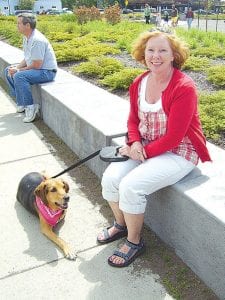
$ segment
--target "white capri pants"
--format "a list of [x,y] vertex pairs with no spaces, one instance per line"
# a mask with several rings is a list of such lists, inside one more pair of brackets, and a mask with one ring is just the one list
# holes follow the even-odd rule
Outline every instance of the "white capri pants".
[[149,195],[163,188],[171,185],[177,182],[189,173],[195,168],[195,165],[191,162],[182,157],[171,152],[167,152],[162,155],[145,160],[143,163],[139,161],[130,159],[122,162],[114,162],[109,165],[105,171],[102,178],[102,194],[104,199],[111,202],[119,202],[119,208],[124,212],[132,214],[141,214],[145,212],[146,204],[146,195]]

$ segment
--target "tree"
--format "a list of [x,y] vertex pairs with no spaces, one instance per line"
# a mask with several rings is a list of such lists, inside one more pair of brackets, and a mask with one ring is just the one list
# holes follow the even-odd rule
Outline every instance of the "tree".
[[85,6],[89,7],[96,6],[97,6],[97,0],[62,0],[62,6],[71,9],[69,10],[73,10],[74,7]]
[[211,10],[213,7],[214,1],[212,0],[206,0],[205,5],[205,9],[207,10]]
[[74,7],[78,5],[76,5],[77,1],[78,0],[62,0],[62,6],[63,8],[67,8],[71,10],[73,10]]
[[34,1],[36,0],[19,0],[19,4],[18,5],[19,9],[24,10],[31,10],[33,9]]

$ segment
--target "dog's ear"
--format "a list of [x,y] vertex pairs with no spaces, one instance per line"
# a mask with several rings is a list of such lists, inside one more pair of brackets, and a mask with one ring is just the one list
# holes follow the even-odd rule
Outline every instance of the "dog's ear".
[[63,180],[61,181],[63,182],[66,193],[70,192],[69,191],[69,186],[67,182]]
[[47,171],[42,171],[40,174],[42,175],[44,180],[50,179],[50,176],[45,172]]
[[35,188],[37,189],[34,190],[34,194],[40,198],[45,205],[48,205],[48,201],[47,200],[46,195],[48,191],[47,190],[47,184],[45,182],[41,182],[41,184]]

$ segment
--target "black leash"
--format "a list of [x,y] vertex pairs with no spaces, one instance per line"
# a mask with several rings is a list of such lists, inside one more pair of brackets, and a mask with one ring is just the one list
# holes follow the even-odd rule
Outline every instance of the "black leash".
[[93,158],[99,154],[101,150],[99,150],[91,154],[85,158],[77,162],[66,169],[62,171],[56,175],[51,177],[51,178],[55,178],[75,168],[79,166],[89,160]]

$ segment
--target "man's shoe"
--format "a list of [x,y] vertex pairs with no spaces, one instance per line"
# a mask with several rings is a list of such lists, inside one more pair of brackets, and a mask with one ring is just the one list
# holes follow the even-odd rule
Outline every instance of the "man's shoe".
[[17,106],[17,113],[21,113],[25,111],[25,107],[23,106]]
[[35,105],[30,105],[26,107],[25,112],[25,119],[24,117],[23,122],[28,123],[33,122],[36,117],[37,114],[39,110],[39,104],[33,104]]

